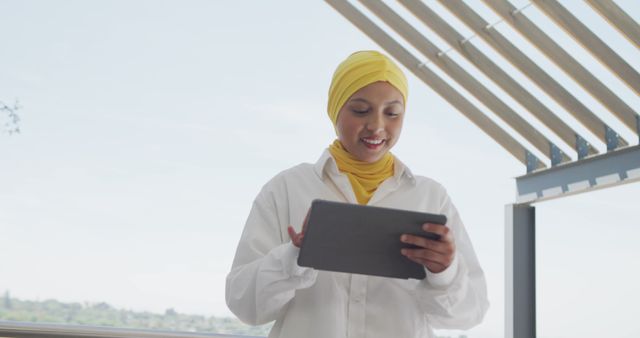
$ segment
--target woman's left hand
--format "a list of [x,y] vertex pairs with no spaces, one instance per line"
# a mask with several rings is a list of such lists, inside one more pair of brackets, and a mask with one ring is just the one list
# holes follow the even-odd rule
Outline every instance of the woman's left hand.
[[443,271],[450,266],[454,259],[456,249],[453,236],[449,228],[445,226],[436,224],[426,223],[422,227],[424,231],[434,233],[440,235],[440,240],[434,240],[423,237],[407,234],[401,236],[402,243],[412,244],[419,247],[414,249],[402,249],[401,253],[411,260],[424,266],[432,273],[438,273]]
[[302,228],[300,232],[301,233],[297,233],[293,227],[293,226],[289,225],[287,231],[288,229],[288,234],[294,246],[300,248],[305,234],[309,217],[310,211],[311,209],[309,208],[305,217]]

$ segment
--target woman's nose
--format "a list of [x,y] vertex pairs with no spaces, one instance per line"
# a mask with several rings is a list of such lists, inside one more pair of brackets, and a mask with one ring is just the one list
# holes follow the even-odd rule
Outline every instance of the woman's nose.
[[372,114],[370,118],[367,123],[367,129],[373,132],[384,130],[384,121],[383,114]]

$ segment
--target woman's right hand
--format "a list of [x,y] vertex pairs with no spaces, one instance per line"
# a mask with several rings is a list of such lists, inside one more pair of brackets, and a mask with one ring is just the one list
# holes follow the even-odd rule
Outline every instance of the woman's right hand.
[[290,224],[288,227],[288,233],[293,245],[299,248],[301,247],[305,232],[306,232],[307,226],[310,211],[310,207],[306,215],[302,228],[302,229],[298,234],[295,230]]

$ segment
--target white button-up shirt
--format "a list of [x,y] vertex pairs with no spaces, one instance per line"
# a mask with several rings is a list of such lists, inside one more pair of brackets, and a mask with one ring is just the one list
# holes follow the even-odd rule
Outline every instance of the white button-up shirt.
[[443,272],[435,274],[427,270],[427,278],[423,280],[408,280],[317,270],[297,265],[298,248],[292,245],[286,229],[290,224],[299,232],[312,200],[319,199],[353,203],[357,201],[347,177],[339,171],[329,151],[325,151],[316,164],[302,164],[281,172],[265,185],[255,200],[243,231],[232,267],[226,279],[226,302],[233,313],[246,324],[257,325],[276,321],[268,337],[312,338],[435,337],[432,328],[467,329],[481,322],[488,308],[485,278],[463,224],[445,189],[438,183],[426,177],[415,176],[396,158],[393,176],[382,183],[369,201],[369,205],[442,214],[447,216],[447,225],[453,233],[457,251],[453,264]]

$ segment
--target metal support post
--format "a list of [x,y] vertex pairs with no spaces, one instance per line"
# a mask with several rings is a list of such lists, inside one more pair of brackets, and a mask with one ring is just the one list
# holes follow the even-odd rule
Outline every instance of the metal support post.
[[535,251],[535,208],[526,204],[510,204],[505,207],[506,222],[505,233],[505,259],[506,263],[505,270],[505,286],[506,292],[505,317],[505,338],[536,338],[536,332]]

